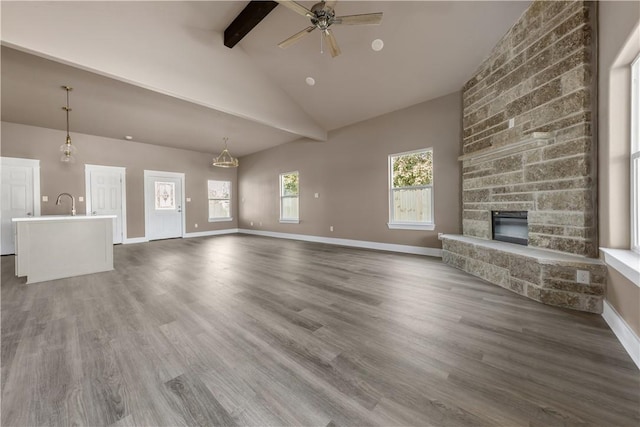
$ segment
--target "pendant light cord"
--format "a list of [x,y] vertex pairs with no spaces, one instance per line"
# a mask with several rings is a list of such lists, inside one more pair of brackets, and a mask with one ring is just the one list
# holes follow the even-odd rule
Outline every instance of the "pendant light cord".
[[66,91],[66,99],[67,99],[65,111],[66,111],[66,119],[67,135],[68,139],[70,137],[69,132],[69,89],[67,86]]

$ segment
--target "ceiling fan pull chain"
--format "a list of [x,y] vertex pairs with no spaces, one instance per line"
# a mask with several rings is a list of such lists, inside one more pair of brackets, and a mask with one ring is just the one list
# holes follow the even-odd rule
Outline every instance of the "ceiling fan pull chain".
[[320,51],[322,55],[323,53],[323,34],[321,34],[320,39],[320,49],[321,47]]

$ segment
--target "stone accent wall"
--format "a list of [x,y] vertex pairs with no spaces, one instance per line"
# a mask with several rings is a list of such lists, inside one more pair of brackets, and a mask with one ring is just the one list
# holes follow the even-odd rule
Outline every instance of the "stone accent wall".
[[[592,73],[595,69],[595,4],[581,1],[534,1],[521,18],[502,39],[488,58],[463,88],[463,235],[491,240],[491,210],[525,210],[529,212],[529,246],[593,257],[597,256],[595,210],[595,146],[592,114],[595,95]],[[508,149],[517,144],[522,149]],[[514,126],[508,127],[511,118]]]
[[[443,261],[449,264],[497,285],[527,297],[546,304],[601,314],[606,286],[606,268],[600,260],[524,247],[519,248],[511,244],[460,236],[444,235],[443,240]],[[590,284],[585,284],[576,282],[576,270],[585,270],[590,272]]]

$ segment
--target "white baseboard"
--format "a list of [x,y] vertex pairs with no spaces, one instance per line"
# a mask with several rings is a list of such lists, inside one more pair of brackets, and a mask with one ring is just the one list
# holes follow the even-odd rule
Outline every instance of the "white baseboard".
[[240,233],[270,237],[297,240],[320,243],[377,250],[413,254],[437,257],[442,257],[442,249],[406,245],[392,244],[376,242],[335,238],[298,234],[263,231],[248,229],[239,229],[238,232]]
[[149,241],[146,237],[139,237],[137,238],[127,238],[123,240],[123,244],[130,244],[141,243],[145,243]]
[[603,305],[603,311],[602,316],[632,359],[640,370],[640,339],[628,325],[626,322],[606,299]]
[[210,236],[229,234],[234,234],[239,232],[240,231],[236,228],[232,228],[234,229],[229,229],[215,230],[198,232],[184,233],[183,238],[205,237]]

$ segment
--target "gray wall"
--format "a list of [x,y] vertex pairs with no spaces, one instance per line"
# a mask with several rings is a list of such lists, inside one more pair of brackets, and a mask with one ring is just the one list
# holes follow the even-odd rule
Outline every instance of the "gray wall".
[[[269,231],[438,248],[442,247],[436,233],[460,233],[460,213],[460,168],[458,160],[460,143],[461,93],[455,93],[330,132],[327,142],[296,141],[241,158],[239,171],[240,213],[239,227]],[[434,155],[435,231],[389,230],[387,226],[389,213],[388,190],[388,155],[433,146]],[[300,224],[279,224],[279,195],[278,178],[280,173],[298,170],[300,174]],[[329,226],[334,226],[334,232],[329,231]]]
[[[599,2],[599,185],[598,209],[600,238],[600,247],[628,249],[630,244],[629,166],[630,152],[630,77],[629,64],[640,51],[640,2]],[[640,287],[610,267],[606,299],[625,320],[630,327],[640,336]]]
[[[215,168],[211,166],[212,154],[163,147],[129,141],[106,138],[91,135],[72,133],[72,140],[79,150],[77,164],[64,164],[59,161],[59,146],[64,142],[66,133],[62,131],[3,122],[1,131],[2,143],[0,154],[5,157],[16,157],[40,160],[41,170],[41,195],[49,195],[49,202],[42,202],[42,215],[68,213],[68,205],[55,206],[55,197],[62,192],[69,192],[76,197],[85,195],[85,164],[126,167],[127,219],[127,238],[143,237],[145,233],[144,226],[144,169],[185,173],[186,197],[190,197],[192,201],[185,206],[187,232],[199,232],[237,227],[237,197],[232,202],[234,222],[208,223],[207,179],[231,180],[233,184],[233,194],[237,196],[237,170]],[[79,213],[85,213],[85,202],[76,204]],[[195,228],[196,223],[200,226]]]

